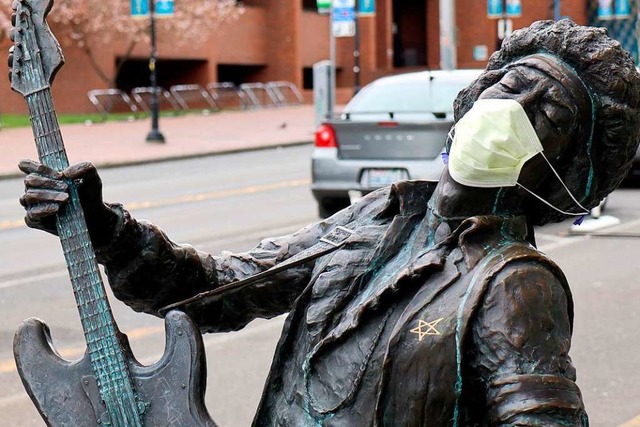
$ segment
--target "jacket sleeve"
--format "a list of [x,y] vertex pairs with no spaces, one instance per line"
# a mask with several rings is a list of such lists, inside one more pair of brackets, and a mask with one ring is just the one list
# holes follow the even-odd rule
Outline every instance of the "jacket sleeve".
[[[290,235],[266,239],[249,251],[242,253],[223,252],[216,256],[199,251],[190,245],[174,243],[157,227],[147,222],[135,220],[119,205],[111,205],[112,209],[118,213],[119,221],[116,232],[108,244],[96,250],[97,259],[104,267],[115,296],[135,310],[157,315],[160,308],[228,283],[244,279],[263,271],[316,244],[319,239],[334,228],[352,221],[369,203],[363,200],[328,219],[308,226]],[[289,311],[296,299],[309,282],[314,266],[313,261],[284,271],[257,285],[186,311],[203,332],[214,332],[240,329],[257,317],[270,318]]]
[[493,279],[472,330],[473,346],[472,367],[478,375],[484,388],[484,399],[489,426],[587,426],[587,418],[579,389],[575,382],[576,374],[569,355],[571,336],[571,307],[570,296],[560,281],[544,264],[518,262],[508,266]]

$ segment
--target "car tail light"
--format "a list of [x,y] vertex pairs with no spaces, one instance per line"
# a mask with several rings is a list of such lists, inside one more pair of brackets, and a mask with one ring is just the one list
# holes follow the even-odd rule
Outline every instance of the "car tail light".
[[377,123],[378,127],[393,128],[399,126],[399,123],[395,121],[382,121]]
[[322,148],[337,148],[337,141],[335,132],[332,126],[327,124],[323,124],[316,130],[315,137],[315,146]]

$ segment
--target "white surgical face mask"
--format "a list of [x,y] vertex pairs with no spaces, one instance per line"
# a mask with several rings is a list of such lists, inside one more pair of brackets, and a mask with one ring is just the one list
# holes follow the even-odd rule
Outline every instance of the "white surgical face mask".
[[[584,215],[590,213],[573,196],[543,153],[543,147],[527,115],[520,103],[512,99],[482,99],[476,101],[473,106],[455,125],[455,133],[448,158],[448,167],[451,177],[458,183],[472,187],[490,188],[514,186],[519,186],[555,210],[567,215]],[[571,198],[584,211],[578,213],[566,212],[552,205],[517,182],[523,165],[539,152]]]

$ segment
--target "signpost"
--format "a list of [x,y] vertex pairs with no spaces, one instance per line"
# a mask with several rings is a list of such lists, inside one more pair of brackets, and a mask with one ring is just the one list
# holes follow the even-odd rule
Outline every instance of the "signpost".
[[159,105],[157,81],[156,69],[157,55],[156,41],[155,22],[155,12],[156,0],[148,0],[149,7],[150,27],[151,51],[149,62],[150,80],[152,91],[150,106],[151,108],[151,129],[146,138],[146,142],[157,143],[164,143],[165,141],[164,135],[159,130]]

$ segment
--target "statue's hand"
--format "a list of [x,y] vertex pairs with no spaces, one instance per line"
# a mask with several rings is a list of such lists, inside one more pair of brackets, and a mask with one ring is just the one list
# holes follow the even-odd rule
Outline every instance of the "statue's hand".
[[22,160],[17,167],[27,175],[24,180],[25,186],[25,193],[20,199],[20,203],[26,209],[25,222],[30,227],[43,230],[57,235],[56,226],[56,216],[61,209],[69,200],[69,187],[68,182],[72,181],[77,184],[79,198],[82,207],[92,240],[94,244],[103,242],[108,239],[113,231],[109,226],[113,221],[113,212],[102,200],[102,182],[94,165],[89,162],[81,162],[70,166],[60,173],[38,162],[31,160]]

